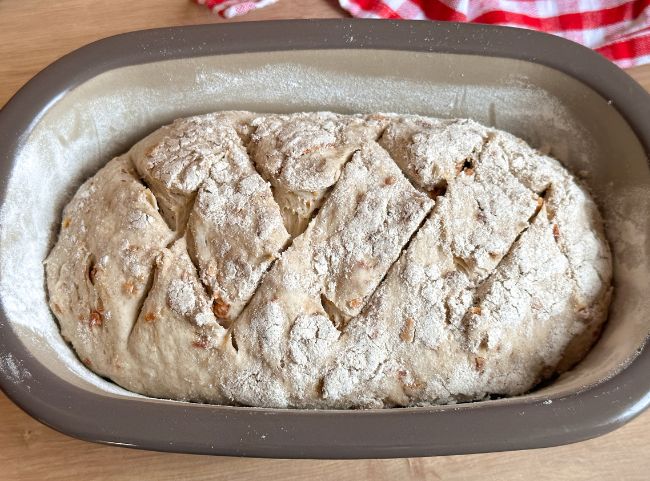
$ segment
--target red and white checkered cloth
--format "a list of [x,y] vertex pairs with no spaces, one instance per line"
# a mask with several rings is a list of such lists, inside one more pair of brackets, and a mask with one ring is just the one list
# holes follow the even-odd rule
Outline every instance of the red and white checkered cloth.
[[[478,1],[462,0],[339,0],[340,5],[355,17],[400,19],[441,20],[504,25],[543,31],[567,38],[596,50],[623,68],[650,63],[650,0],[482,0]],[[276,2],[278,0],[197,0],[226,17],[238,15]]]
[[230,18],[248,13],[249,11],[261,8],[275,3],[279,0],[195,0],[200,4],[204,4],[214,12],[226,18]]
[[622,67],[630,67],[650,62],[650,0],[519,0],[485,0],[479,1],[457,0],[340,0],[340,4],[354,16],[367,18],[428,19],[503,25],[545,31],[582,44],[596,50]]

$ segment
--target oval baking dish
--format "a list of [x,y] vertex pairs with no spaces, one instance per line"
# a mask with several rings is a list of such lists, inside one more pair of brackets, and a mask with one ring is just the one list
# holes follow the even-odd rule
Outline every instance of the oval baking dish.
[[[649,333],[650,235],[650,170],[648,165],[650,96],[618,68],[588,49],[549,35],[515,29],[452,23],[337,20],[303,20],[171,28],[123,34],[85,46],[52,64],[21,89],[0,112],[2,223],[0,227],[0,386],[10,398],[35,418],[64,433],[91,441],[165,451],[273,457],[347,458],[419,456],[533,448],[574,442],[608,432],[631,419],[650,404],[650,348],[644,345]],[[551,383],[525,396],[446,406],[356,411],[316,411],[214,406],[147,398],[128,392],[88,371],[63,341],[46,303],[42,262],[52,244],[60,211],[79,184],[112,156],[125,151],[136,139],[179,116],[230,109],[276,112],[330,110],[345,113],[382,111],[468,118],[509,131],[557,157],[591,187],[604,215],[614,255],[615,296],[605,333],[583,362]]]

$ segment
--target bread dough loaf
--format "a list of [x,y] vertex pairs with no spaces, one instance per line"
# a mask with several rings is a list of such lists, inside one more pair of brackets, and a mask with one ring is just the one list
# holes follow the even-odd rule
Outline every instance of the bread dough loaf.
[[222,112],[178,120],[149,135],[82,185],[64,211],[59,237],[45,264],[49,302],[65,337],[88,368],[128,389],[150,396],[192,401],[262,407],[357,408],[427,405],[518,395],[572,367],[587,353],[605,322],[611,295],[612,262],[600,215],[588,192],[556,161],[509,134],[465,119],[448,120],[397,114],[343,115],[325,112],[282,115]]

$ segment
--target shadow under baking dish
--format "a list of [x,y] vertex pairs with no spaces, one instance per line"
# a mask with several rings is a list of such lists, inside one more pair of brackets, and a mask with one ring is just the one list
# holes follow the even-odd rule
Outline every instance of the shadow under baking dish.
[[[650,404],[650,350],[643,347],[649,332],[650,172],[647,153],[650,145],[650,97],[626,75],[593,52],[555,37],[521,30],[473,25],[408,22],[335,20],[270,22],[163,29],[122,35],[92,44],[54,63],[23,88],[0,113],[0,150],[3,200],[0,231],[0,385],[11,398],[34,417],[63,432],[88,440],[166,451],[278,457],[394,457],[520,449],[568,443],[607,432],[624,423]],[[313,411],[214,406],[151,399],[128,392],[86,370],[62,339],[46,302],[42,262],[51,246],[61,210],[79,184],[112,157],[122,152],[146,134],[180,116],[230,109],[276,112],[315,111],[416,113],[442,117],[467,117],[511,132],[558,158],[575,173],[585,177],[604,214],[615,260],[615,297],[604,335],[582,363],[549,385],[522,397],[458,405],[366,411]]]

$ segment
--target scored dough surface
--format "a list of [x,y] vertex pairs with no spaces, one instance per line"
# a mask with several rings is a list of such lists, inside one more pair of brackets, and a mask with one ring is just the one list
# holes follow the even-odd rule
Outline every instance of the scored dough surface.
[[598,336],[606,318],[611,295],[612,262],[599,211],[585,188],[558,162],[509,134],[466,119],[449,120],[398,114],[346,115],[323,112],[280,115],[245,112],[221,112],[178,120],[150,134],[83,184],[64,210],[59,237],[45,263],[49,302],[64,335],[88,368],[130,390],[150,396],[182,400],[263,407],[348,408],[410,406],[469,401],[522,394],[581,360]]

